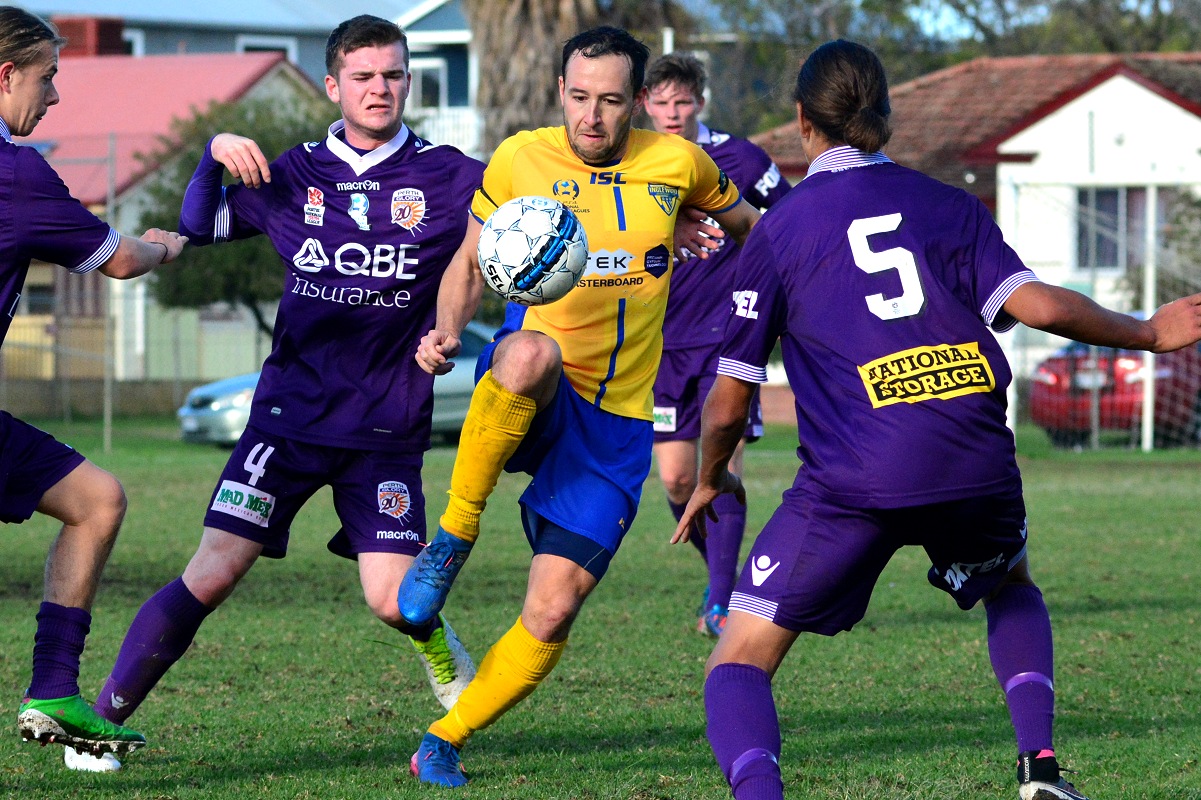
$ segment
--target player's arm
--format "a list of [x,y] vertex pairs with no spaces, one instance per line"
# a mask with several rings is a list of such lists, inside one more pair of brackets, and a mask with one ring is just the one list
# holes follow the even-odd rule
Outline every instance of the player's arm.
[[761,216],[761,212],[744,199],[740,199],[736,205],[729,209],[711,215],[728,234],[740,245],[744,243],[751,230]]
[[483,288],[483,280],[478,261],[478,242],[482,225],[473,214],[469,214],[464,239],[443,275],[439,289],[435,327],[421,339],[415,357],[422,370],[435,375],[445,374],[455,367],[451,360],[460,350],[460,335],[479,307]]
[[718,374],[704,404],[701,428],[701,463],[697,486],[690,498],[671,540],[672,544],[688,540],[694,523],[702,534],[706,532],[705,519],[718,520],[711,505],[718,495],[728,492],[734,493],[739,502],[746,504],[745,490],[739,477],[729,471],[728,464],[744,434],[750,406],[758,384]]
[[227,168],[233,176],[252,188],[258,188],[271,180],[269,165],[260,148],[253,140],[230,133],[222,133],[215,136],[207,143],[205,151],[186,189],[180,215],[180,230],[202,246],[214,242],[217,215],[222,201],[222,181],[224,172]]
[[139,238],[122,235],[118,247],[111,257],[97,269],[110,278],[123,279],[134,278],[149,272],[161,264],[169,263],[177,258],[188,241],[187,237],[175,232],[152,228],[147,231]]
[[1104,308],[1086,296],[1072,290],[1031,280],[1018,286],[1004,303],[1004,311],[1023,324],[1077,341],[1100,346],[1144,350],[1160,353],[1176,350],[1201,340],[1201,293],[1178,299],[1159,308],[1149,320],[1139,320],[1131,316]]

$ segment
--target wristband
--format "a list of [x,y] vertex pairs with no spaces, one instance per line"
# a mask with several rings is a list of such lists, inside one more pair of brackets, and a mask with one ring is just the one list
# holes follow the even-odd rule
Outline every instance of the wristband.
[[154,242],[154,244],[158,244],[164,248],[164,253],[159,262],[157,263],[162,264],[166,263],[166,260],[169,255],[169,249],[165,243],[159,242]]

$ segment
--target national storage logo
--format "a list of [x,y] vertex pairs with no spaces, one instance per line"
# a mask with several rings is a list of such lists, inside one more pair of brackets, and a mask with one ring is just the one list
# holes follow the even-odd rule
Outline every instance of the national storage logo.
[[908,349],[876,360],[858,368],[872,405],[877,408],[901,402],[914,403],[934,399],[948,399],[972,393],[993,391],[996,384],[990,365],[980,351],[978,342],[954,345],[944,344]]

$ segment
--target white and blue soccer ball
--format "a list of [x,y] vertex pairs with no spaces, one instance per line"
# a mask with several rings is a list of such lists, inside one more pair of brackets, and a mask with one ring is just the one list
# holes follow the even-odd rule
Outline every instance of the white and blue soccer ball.
[[589,252],[585,231],[577,216],[565,205],[554,199],[538,196],[526,196],[513,199],[501,205],[484,223],[478,243],[479,264],[487,285],[507,300],[528,306],[551,303],[565,296],[581,278],[587,265]]

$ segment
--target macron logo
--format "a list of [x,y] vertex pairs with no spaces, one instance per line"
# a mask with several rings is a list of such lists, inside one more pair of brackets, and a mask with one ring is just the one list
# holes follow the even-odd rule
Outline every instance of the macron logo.
[[110,696],[112,707],[118,710],[125,707],[129,702],[113,693]]
[[769,555],[760,555],[751,563],[753,584],[757,587],[762,585],[778,567],[780,562],[772,563]]

